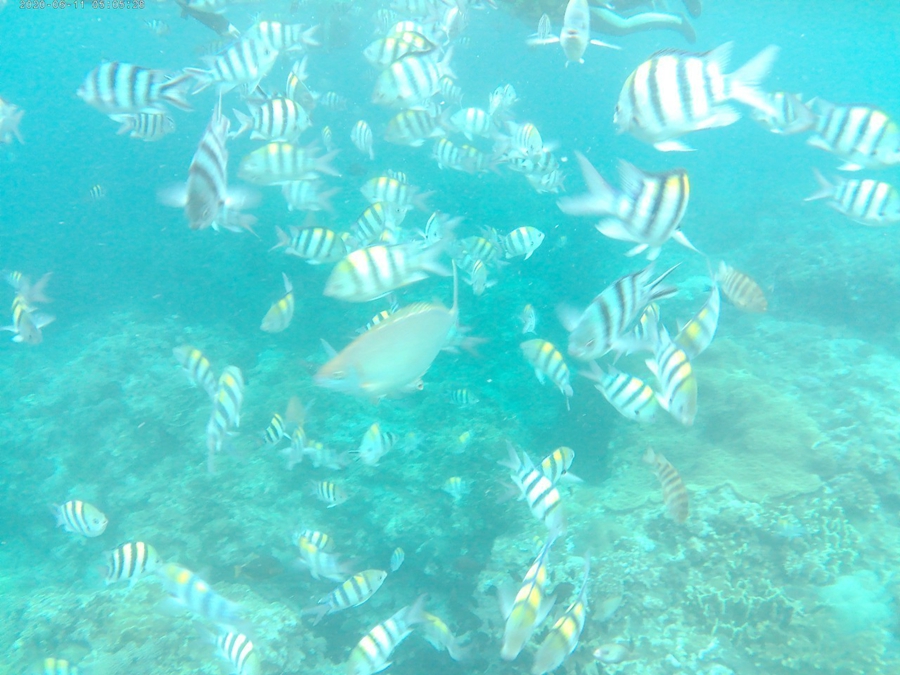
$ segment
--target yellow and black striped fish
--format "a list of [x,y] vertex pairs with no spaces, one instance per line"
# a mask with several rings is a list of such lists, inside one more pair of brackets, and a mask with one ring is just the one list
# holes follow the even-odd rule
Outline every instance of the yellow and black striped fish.
[[363,637],[350,653],[346,670],[349,675],[374,675],[389,666],[391,655],[396,648],[412,632],[412,627],[425,621],[423,610],[427,595],[419,597],[413,605],[402,608],[387,620],[377,625]]
[[565,535],[567,526],[561,498],[557,489],[549,478],[540,470],[536,468],[527,453],[522,453],[522,457],[512,444],[508,443],[509,459],[499,463],[511,470],[510,478],[519,489],[533,516],[544,523],[553,539]]
[[663,492],[663,500],[672,519],[679,523],[683,523],[689,515],[689,497],[681,476],[671,463],[661,454],[655,452],[652,448],[648,447],[643,458],[644,462],[650,465],[661,485]]
[[373,596],[381,586],[387,575],[387,571],[375,569],[368,569],[353,575],[330,593],[319,600],[315,607],[304,609],[301,614],[315,614],[314,624],[319,623],[326,615],[334,613],[363,604]]
[[284,295],[272,305],[264,317],[261,324],[261,330],[271,333],[275,333],[283,331],[290,325],[293,317],[295,306],[295,302],[292,284],[287,275],[283,273],[283,280],[285,291]]
[[569,410],[569,400],[574,393],[570,383],[570,372],[561,354],[552,343],[538,338],[520,343],[520,347],[527,361],[531,364],[540,383],[543,384],[546,376],[552,381],[566,397],[566,405]]
[[747,312],[760,313],[767,311],[767,300],[763,291],[757,282],[748,275],[728,265],[722,261],[719,266],[715,276],[715,281],[721,285],[721,289],[727,299],[737,308]]
[[510,591],[505,588],[501,590],[501,606],[506,622],[500,657],[509,662],[517,657],[528,640],[550,612],[555,601],[555,597],[547,595],[547,561],[554,539],[552,536],[545,544],[526,574],[518,591],[512,599]]
[[261,667],[258,657],[255,652],[253,643],[244,633],[228,632],[217,636],[215,643],[221,654],[232,666],[234,675],[259,675]]
[[91,504],[78,500],[70,500],[63,504],[54,507],[54,513],[57,519],[57,526],[61,526],[66,531],[88,537],[96,537],[104,533],[108,523],[108,519],[101,511]]
[[212,369],[209,359],[198,349],[190,345],[183,345],[173,349],[173,353],[184,370],[191,383],[204,389],[211,398],[215,397],[218,384],[218,380]]
[[557,669],[569,655],[574,652],[585,624],[587,600],[587,587],[590,569],[590,559],[586,557],[584,575],[580,591],[575,601],[566,609],[547,634],[535,654],[531,675],[543,675]]
[[126,579],[133,585],[137,580],[146,574],[152,572],[162,564],[160,556],[152,545],[140,541],[136,542],[129,542],[107,553],[107,563],[105,580],[107,585]]

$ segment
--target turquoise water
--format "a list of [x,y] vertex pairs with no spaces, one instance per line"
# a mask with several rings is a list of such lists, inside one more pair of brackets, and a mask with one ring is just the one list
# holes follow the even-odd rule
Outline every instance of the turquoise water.
[[[305,144],[327,123],[338,147],[335,211],[321,220],[346,230],[366,205],[358,186],[389,168],[406,171],[434,208],[465,218],[460,237],[531,224],[547,236],[530,260],[513,259],[482,297],[460,288],[460,322],[487,340],[474,355],[442,352],[426,374],[424,391],[377,404],[315,387],[311,376],[326,359],[320,339],[340,350],[385,302],[349,304],[321,296],[330,266],[312,266],[274,250],[274,226],[301,225],[274,187],[260,188],[257,235],[189,231],[182,213],[157,203],[156,190],[183,180],[215,99],[209,90],[191,98],[195,113],[172,112],[178,130],[155,144],[115,135],[116,125],[74,95],[86,74],[105,58],[171,70],[200,64],[196,49],[216,36],[166,3],[133,10],[25,10],[12,1],[0,13],[0,97],[24,110],[24,144],[0,145],[0,268],[38,277],[52,270],[46,310],[56,316],[39,346],[0,341],[2,451],[0,455],[0,672],[22,673],[46,657],[67,658],[87,673],[230,672],[196,627],[215,628],[191,612],[163,607],[166,594],[156,577],[106,587],[99,571],[105,552],[134,539],[152,543],[163,558],[197,571],[221,595],[241,605],[265,673],[343,673],[351,648],[374,626],[427,592],[429,609],[470,647],[470,659],[457,663],[415,634],[397,648],[391,673],[527,673],[536,645],[578,591],[585,551],[593,558],[587,619],[578,648],[565,664],[579,673],[890,673],[898,667],[895,569],[900,558],[896,289],[895,230],[858,227],[820,202],[802,203],[816,189],[812,168],[834,177],[839,160],[796,137],[771,135],[746,117],[731,127],[688,135],[696,153],[664,154],[613,128],[612,115],[621,85],[632,69],[660,48],[689,48],[674,32],[606,38],[622,51],[589,48],[583,65],[566,67],[559,46],[526,47],[537,19],[516,17],[509,6],[473,12],[452,61],[467,105],[487,106],[487,94],[508,81],[518,92],[515,119],[534,122],[564,162],[567,195],[584,191],[572,152],[580,150],[610,179],[620,157],[650,171],[686,167],[693,187],[683,232],[713,260],[724,259],[758,280],[769,300],[767,314],[743,314],[724,300],[717,337],[695,364],[700,409],[690,429],[663,415],[650,427],[621,417],[570,364],[575,392],[569,412],[553,384],[540,385],[521,355],[518,315],[526,302],[538,309],[538,335],[564,349],[568,335],[553,313],[560,302],[582,307],[617,278],[645,265],[593,230],[591,219],[561,214],[554,195],[538,194],[509,170],[475,176],[436,169],[429,150],[390,146],[379,135],[392,113],[368,103],[376,74],[360,55],[372,38],[373,3],[307,3],[292,15],[286,3],[237,5],[226,12],[241,30],[260,18],[324,24],[325,44],[309,55],[310,87],[339,93],[352,103],[343,113],[317,109]],[[897,119],[900,13],[876,3],[712,2],[695,21],[699,52],[733,39],[735,67],[771,43],[782,50],[764,88],[880,107]],[[519,584],[547,531],[518,500],[497,501],[507,492],[507,439],[539,460],[563,444],[577,453],[572,469],[585,483],[560,488],[570,528],[549,555],[556,607],[517,660],[499,659],[504,622],[495,596],[505,580]],[[403,547],[407,561],[366,604],[328,617],[316,627],[299,613],[337,585],[296,568],[293,534],[303,526],[328,532],[354,570],[387,567],[393,549]],[[278,450],[258,447],[257,436],[293,395],[308,405],[305,433],[340,451],[354,450],[373,421],[403,439],[375,468],[354,463],[340,472],[313,468],[308,461],[288,472]],[[216,372],[236,364],[247,381],[239,435],[213,475],[206,472],[207,397],[185,379],[171,349],[186,342],[204,350]],[[656,265],[683,264],[672,276],[681,293],[661,305],[670,328],[700,308],[709,286],[705,259],[669,242]],[[648,444],[667,456],[688,486],[691,514],[683,525],[668,519],[658,481],[641,458]],[[111,521],[101,537],[87,538],[55,528],[50,506],[74,498],[95,504]],[[281,292],[283,271],[293,279],[298,305],[290,328],[274,336],[258,330],[262,316]],[[399,303],[451,300],[451,281],[437,276],[402,290]],[[351,499],[330,510],[308,493],[310,481],[339,481]],[[349,143],[350,128],[362,117],[374,128],[376,159],[371,163]],[[231,183],[238,184],[237,164],[259,144],[244,138],[229,142]],[[591,653],[610,642],[627,646],[628,660],[604,666]],[[462,476],[473,488],[457,504],[440,488],[449,476]],[[465,386],[479,397],[478,405],[459,409],[447,394]],[[164,19],[172,31],[160,39],[143,26],[147,19]],[[639,357],[626,357],[619,367],[649,379]],[[291,61],[279,61],[270,79],[279,89]],[[897,168],[862,174],[896,184]],[[412,212],[404,226],[423,227],[428,213]],[[224,111],[245,108],[236,94],[227,95]],[[104,199],[87,197],[93,185],[103,186]]]

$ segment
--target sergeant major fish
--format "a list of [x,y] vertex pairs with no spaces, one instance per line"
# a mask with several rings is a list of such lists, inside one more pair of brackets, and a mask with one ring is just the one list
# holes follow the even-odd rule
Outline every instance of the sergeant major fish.
[[897,165],[900,161],[900,127],[882,110],[868,106],[854,105],[836,105],[817,98],[812,106],[818,115],[815,134],[806,141],[811,146],[829,151],[846,161],[839,170],[854,171],[865,168],[874,169]]
[[590,570],[590,559],[586,556],[582,583],[578,595],[575,600],[560,617],[546,635],[535,654],[531,675],[543,675],[557,669],[569,655],[573,653],[576,648],[586,620],[587,600],[587,588]]
[[285,289],[285,294],[270,307],[262,321],[261,330],[271,333],[275,333],[283,331],[290,325],[294,313],[295,303],[293,291],[293,287],[287,275],[283,273],[282,275]]
[[107,585],[123,580],[129,580],[130,585],[134,585],[137,580],[146,574],[151,573],[163,563],[155,548],[151,545],[139,541],[137,542],[129,542],[107,553],[107,565],[105,569],[105,581]]
[[689,198],[689,182],[686,170],[680,169],[657,174],[644,172],[627,162],[621,160],[619,167],[622,190],[618,191],[608,184],[584,156],[577,152],[578,160],[589,191],[586,195],[561,199],[558,204],[563,213],[578,215],[600,215],[609,216],[596,226],[598,231],[609,238],[638,244],[625,255],[632,256],[647,251],[647,258],[652,261],[657,258],[663,245],[671,238],[693,251],[697,251],[679,228],[687,207]]
[[627,132],[663,151],[687,151],[689,147],[677,139],[688,132],[734,124],[741,115],[726,102],[733,99],[773,115],[778,113],[758,87],[771,68],[778,53],[778,47],[769,46],[735,72],[726,74],[733,44],[729,42],[707,53],[699,54],[670,50],[659,52],[643,63],[629,75],[621,91],[613,120],[620,133]]
[[569,399],[574,395],[570,382],[570,372],[561,354],[552,343],[538,338],[520,343],[520,347],[525,358],[534,369],[535,375],[542,385],[547,377],[556,385],[566,398],[567,411],[570,407]]
[[186,72],[175,75],[159,70],[149,69],[130,64],[117,62],[106,62],[96,67],[88,74],[76,93],[79,97],[105,114],[134,113],[146,112],[151,113],[164,113],[166,102],[188,112],[192,109],[186,99],[186,87],[192,77]]
[[521,494],[520,499],[525,500],[533,516],[544,523],[552,539],[565,535],[567,527],[565,515],[559,493],[551,480],[540,470],[535,467],[527,453],[522,453],[522,457],[511,443],[507,442],[509,456],[508,460],[499,463],[511,470],[510,476]]
[[91,504],[78,500],[70,500],[61,505],[54,506],[53,512],[57,520],[56,525],[62,527],[65,531],[91,538],[99,536],[104,532],[108,524],[108,519],[101,511]]
[[198,349],[190,345],[183,345],[173,349],[173,353],[185,372],[190,382],[206,391],[210,398],[214,398],[217,390],[218,382],[207,357]]
[[849,179],[838,178],[833,183],[816,171],[816,178],[821,188],[804,201],[828,199],[828,206],[859,224],[872,227],[885,226],[900,223],[900,192],[891,184],[871,179]]
[[363,637],[350,653],[346,667],[346,675],[373,675],[391,666],[390,658],[397,646],[411,633],[413,626],[425,622],[423,610],[427,596],[422,595],[411,605],[402,608],[387,620],[377,625]]
[[613,349],[624,350],[629,341],[626,332],[648,304],[676,294],[677,288],[661,283],[678,265],[673,266],[651,281],[653,264],[643,270],[621,277],[599,294],[581,314],[563,306],[559,310],[561,322],[569,332],[568,353],[578,359],[587,361],[599,358]]
[[230,626],[236,626],[241,623],[238,605],[224,598],[213,590],[205,581],[188,569],[174,563],[167,563],[156,569],[157,576],[161,579],[163,586],[175,602],[206,619],[218,624]]
[[500,657],[507,661],[515,660],[528,640],[544,620],[551,610],[556,598],[547,594],[547,561],[550,549],[554,541],[552,536],[545,544],[523,579],[520,587],[516,593],[510,585],[501,586],[499,595],[501,610],[506,621]]
[[604,397],[620,414],[629,419],[640,422],[653,422],[660,407],[653,389],[641,379],[618,370],[610,366],[604,373],[595,362],[590,362],[591,371],[581,373],[595,382],[595,387]]
[[387,576],[387,571],[375,569],[367,569],[352,576],[327,595],[321,598],[315,606],[302,610],[301,615],[311,614],[315,616],[313,624],[317,624],[327,615],[361,605],[370,599],[379,589]]
[[[566,66],[572,63],[584,64],[583,56],[589,44],[615,49],[621,48],[590,38],[590,9],[587,0],[569,0],[564,14],[562,30],[559,37],[538,37],[531,38],[527,41],[529,45],[538,45],[559,43],[567,59]],[[545,28],[549,32],[549,19]]]

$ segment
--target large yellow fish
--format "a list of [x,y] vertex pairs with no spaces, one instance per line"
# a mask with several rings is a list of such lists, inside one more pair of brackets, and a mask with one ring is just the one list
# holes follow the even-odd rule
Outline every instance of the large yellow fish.
[[448,309],[439,303],[416,303],[400,309],[358,337],[321,367],[314,377],[314,382],[319,386],[342,392],[377,400],[385,396],[397,395],[421,388],[421,378],[428,371],[437,355],[448,343],[457,326],[458,310],[458,281],[454,265],[454,298],[452,307]]

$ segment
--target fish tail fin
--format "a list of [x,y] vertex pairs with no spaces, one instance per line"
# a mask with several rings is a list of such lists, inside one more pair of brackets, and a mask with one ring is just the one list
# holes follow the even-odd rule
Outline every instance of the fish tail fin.
[[769,45],[728,77],[730,97],[773,116],[777,115],[777,111],[772,105],[765,93],[760,90],[759,86],[771,69],[780,49],[775,45]]
[[240,124],[239,128],[228,137],[233,138],[238,137],[253,127],[253,117],[235,109],[233,111]]
[[616,215],[616,204],[618,193],[600,174],[583,154],[575,152],[588,190],[587,194],[576,197],[569,197],[559,200],[557,204],[562,211],[570,215]]
[[193,73],[189,72],[190,68],[185,70],[167,80],[160,88],[160,93],[163,100],[182,110],[189,112],[193,110],[186,98],[188,94],[188,85],[195,77]]
[[321,604],[303,609],[300,611],[301,616],[314,616],[313,625],[317,625],[329,612],[330,608],[328,604]]
[[196,81],[197,85],[191,93],[196,94],[209,87],[214,82],[207,71],[201,69],[188,67],[183,69],[183,74],[187,75]]
[[318,158],[315,163],[315,171],[325,174],[338,177],[341,176],[340,172],[331,166],[330,162],[336,157],[339,152],[338,150],[334,150]]
[[283,247],[289,247],[291,242],[291,238],[289,234],[279,227],[277,225],[275,229],[278,241],[274,246],[270,248],[270,252]]
[[816,169],[814,169],[815,177],[819,185],[819,189],[813,194],[805,198],[804,201],[812,201],[822,199],[833,198],[836,186],[827,179]]

